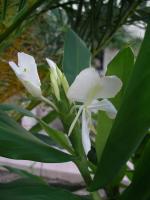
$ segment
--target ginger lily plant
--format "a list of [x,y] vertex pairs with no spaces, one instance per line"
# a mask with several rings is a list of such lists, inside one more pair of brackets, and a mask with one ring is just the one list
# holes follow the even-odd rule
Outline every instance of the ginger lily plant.
[[[150,32],[150,25],[149,25],[139,54],[135,60],[132,49],[128,47],[121,50],[109,64],[108,70],[98,72],[96,69],[90,67],[83,70],[82,66],[89,66],[90,58],[90,53],[84,44],[75,33],[69,33],[65,43],[64,58],[63,65],[65,76],[53,61],[47,59],[49,67],[47,69],[48,79],[43,86],[47,83],[47,93],[43,96],[41,84],[37,71],[37,67],[33,57],[23,53],[18,53],[18,67],[13,61],[9,62],[11,67],[30,94],[39,100],[44,101],[54,109],[41,119],[28,110],[19,107],[13,104],[0,104],[0,156],[13,159],[28,160],[49,163],[59,163],[73,161],[78,168],[84,180],[88,193],[88,197],[76,195],[69,191],[51,187],[42,182],[38,179],[33,177],[6,184],[0,184],[0,194],[2,199],[31,199],[48,200],[52,199],[63,200],[101,200],[99,199],[128,200],[133,199],[146,200],[150,199],[149,187],[150,183],[149,171],[150,167],[149,155],[150,151],[149,133],[150,123],[150,108],[149,104],[150,100],[150,86],[149,81],[150,69],[149,65],[150,61],[150,42],[149,38]],[[21,127],[20,124],[13,119],[16,116],[11,116],[7,114],[8,110],[14,110],[26,116],[35,117],[38,124],[28,131]],[[63,126],[62,132],[52,128],[48,124],[56,118],[60,118]],[[41,137],[39,130],[43,130],[48,134]],[[73,83],[69,86],[66,77]],[[33,104],[32,98],[30,102],[30,109]],[[133,166],[132,168],[128,165],[129,161]],[[119,78],[111,75],[116,74]],[[116,108],[119,109],[117,114]],[[27,175],[29,177],[27,173],[22,173]],[[104,190],[103,193],[100,189]]]
[[[63,115],[71,115],[66,123],[68,123],[66,132],[67,142],[65,137],[58,137],[57,139],[63,140],[58,143],[63,145],[65,140],[66,147],[70,142],[70,147],[65,149],[70,153],[74,155],[77,154],[82,161],[75,161],[84,178],[86,183],[92,182],[91,172],[93,175],[94,171],[93,165],[88,158],[88,154],[91,149],[91,140],[93,140],[90,135],[90,131],[96,134],[95,123],[92,116],[93,113],[97,114],[100,111],[104,111],[110,119],[114,119],[117,113],[116,109],[113,105],[107,98],[113,98],[120,90],[122,86],[122,81],[116,76],[105,76],[106,69],[103,71],[99,72],[94,68],[90,67],[82,70],[71,85],[70,88],[65,76],[53,61],[47,58],[46,60],[49,66],[50,78],[50,83],[54,98],[50,101],[42,95],[41,86],[41,82],[37,70],[37,66],[33,57],[24,53],[18,53],[18,67],[13,61],[9,62],[9,64],[16,74],[16,75],[30,94],[36,98],[44,101],[50,105],[58,114],[63,113]],[[81,143],[83,150],[80,156],[79,150],[75,149],[74,142],[77,143],[80,141],[73,141],[76,140],[76,136],[71,139],[74,134],[74,130],[78,125],[78,132],[81,136]],[[91,193],[93,199],[100,199],[96,193]],[[65,113],[62,112],[64,101],[67,103]],[[41,123],[46,127],[45,131],[49,130],[45,123]],[[63,121],[64,121],[64,117],[60,117]],[[81,120],[79,119],[81,114]],[[70,152],[69,149],[73,149]],[[54,139],[56,137],[53,135]],[[79,125],[81,122],[81,126]]]

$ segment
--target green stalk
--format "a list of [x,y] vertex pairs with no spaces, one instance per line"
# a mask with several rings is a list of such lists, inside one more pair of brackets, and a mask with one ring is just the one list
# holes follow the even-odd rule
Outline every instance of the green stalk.
[[49,105],[50,105],[50,107],[57,111],[58,111],[58,109],[53,102],[43,96],[41,98],[42,101]]
[[[75,163],[79,170],[86,184],[87,188],[88,189],[92,181],[92,179],[90,175],[90,173],[88,169],[88,160],[87,162],[86,158],[82,158],[80,161],[80,159]],[[94,191],[96,192],[90,192],[90,195],[93,200],[102,200],[102,199],[99,193],[97,192],[99,191]]]
[[[81,122],[77,121],[71,134],[69,138],[71,142],[74,149],[75,155],[77,159],[74,160],[74,162],[79,170],[85,182],[87,189],[88,189],[92,182],[91,173],[90,175],[89,166],[89,162],[86,155],[85,154],[83,147],[80,128],[80,123]],[[56,101],[55,103],[59,111],[59,116],[64,126],[65,132],[68,133],[69,131],[70,126],[75,117],[76,110],[74,108],[74,112],[71,112],[72,108],[72,104],[71,106],[66,96],[61,89],[61,95],[63,100],[63,104],[62,106],[62,102],[58,102]],[[90,195],[93,200],[101,200],[101,198],[97,191],[95,192],[91,192]],[[69,114],[66,114],[67,113]]]
[[90,193],[93,200],[102,200],[102,199],[99,193],[97,192],[99,191],[94,191],[96,192],[92,192]]
[[91,183],[92,180],[89,172],[88,167],[87,160],[84,158],[82,158],[77,161],[75,161],[75,163],[79,170],[87,186],[88,187]]

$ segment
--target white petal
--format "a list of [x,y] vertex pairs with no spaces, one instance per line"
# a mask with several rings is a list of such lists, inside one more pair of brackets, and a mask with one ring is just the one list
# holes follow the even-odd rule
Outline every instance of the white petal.
[[95,113],[100,110],[105,111],[107,114],[109,118],[114,119],[116,117],[117,111],[113,104],[109,101],[106,99],[100,101],[94,100],[90,106],[88,108],[91,112],[95,112]]
[[122,86],[122,81],[116,76],[103,76],[105,77],[101,77],[100,80],[99,84],[100,84],[101,89],[97,92],[96,97],[99,98],[111,98],[115,96],[120,90]]
[[90,131],[88,125],[88,119],[87,121],[85,110],[83,110],[82,115],[82,142],[84,149],[84,150],[86,154],[87,155],[91,148],[90,133]]
[[20,74],[20,70],[18,66],[17,66],[15,62],[11,61],[10,60],[9,64],[11,68],[12,68],[16,75]]
[[46,58],[46,60],[48,64],[52,70],[56,70],[56,65],[57,67],[56,63],[51,60],[52,59]]
[[41,98],[42,96],[41,88],[38,86],[33,84],[32,82],[28,81],[25,80],[25,81],[22,79],[20,79],[20,80],[29,93],[34,97]]
[[80,72],[78,76],[77,76],[75,80],[70,87],[67,94],[68,98],[75,101],[82,102],[87,102],[90,97],[91,96],[95,96],[95,91],[100,90],[100,88],[99,84],[100,78],[98,73],[94,68],[90,67],[91,68],[87,68]]
[[91,67],[80,72],[80,73],[70,87],[67,94],[68,98],[74,101],[83,102],[89,102],[95,99],[102,98],[109,98],[113,97],[118,93],[122,86],[122,82],[121,81],[118,77],[114,76],[107,76],[101,77],[98,72],[98,71]]
[[59,79],[57,71],[60,69],[57,69],[57,67],[56,63],[55,63],[50,59],[46,58],[46,60],[48,64],[50,67],[51,73],[53,74],[52,77],[53,75],[57,82],[58,81],[59,83]]
[[34,57],[22,52],[20,53],[18,53],[18,64],[23,74],[24,72],[24,78],[27,80],[29,80],[33,82],[33,84],[38,85],[36,86],[41,86],[41,84],[38,73],[37,69],[37,65],[36,65]]

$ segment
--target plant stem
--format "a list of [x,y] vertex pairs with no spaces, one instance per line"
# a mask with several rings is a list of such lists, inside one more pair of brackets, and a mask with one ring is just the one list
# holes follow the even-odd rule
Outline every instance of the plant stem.
[[82,158],[80,159],[78,161],[77,160],[75,164],[76,164],[85,182],[87,186],[87,188],[90,184],[92,180],[88,169],[88,165],[86,160]]
[[97,192],[99,191],[94,191],[96,192],[92,192],[90,193],[93,200],[102,200],[102,199],[99,193]]
[[[82,158],[82,160],[77,161],[76,164],[85,182],[87,186],[87,188],[88,188],[92,181],[92,179],[90,175],[90,173],[88,169],[88,161],[84,158]],[[102,200],[102,199],[99,193],[97,192],[99,191],[94,191],[96,192],[90,192],[90,194],[93,200]]]
[[57,111],[58,110],[54,103],[49,100],[43,96],[41,98],[42,102],[43,101],[47,104],[51,106],[53,109]]

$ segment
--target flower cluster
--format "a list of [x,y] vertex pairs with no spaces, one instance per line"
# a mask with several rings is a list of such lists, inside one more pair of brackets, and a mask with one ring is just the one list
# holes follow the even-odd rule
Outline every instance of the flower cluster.
[[[71,134],[77,121],[81,114],[82,118],[82,141],[85,152],[87,154],[91,148],[90,131],[93,125],[91,114],[99,111],[105,111],[109,118],[113,119],[116,115],[117,111],[113,104],[107,99],[114,97],[120,90],[122,86],[122,82],[118,77],[114,76],[105,76],[106,68],[100,73],[95,69],[91,67],[85,69],[81,71],[74,81],[70,87],[69,86],[67,80],[65,76],[53,61],[47,58],[46,57],[47,62],[50,67],[50,79],[53,90],[56,97],[59,102],[61,100],[60,93],[60,86],[61,84],[69,100],[75,102],[79,102],[80,104],[79,106],[75,106],[78,108],[78,112],[70,127],[69,132],[69,136]],[[14,71],[16,75],[31,95],[42,100],[49,101],[42,95],[41,86],[41,82],[38,75],[37,66],[33,57],[27,54],[23,53],[18,53],[18,65],[11,61],[10,60],[9,64]],[[50,103],[54,108],[55,106],[51,101]]]

